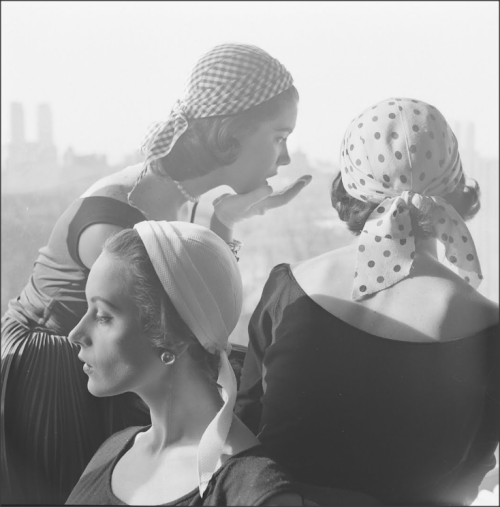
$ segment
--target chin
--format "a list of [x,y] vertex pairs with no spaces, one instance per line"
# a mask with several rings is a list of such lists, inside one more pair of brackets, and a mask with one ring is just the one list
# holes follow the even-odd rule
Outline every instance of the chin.
[[95,385],[97,384],[90,379],[87,386],[89,393],[96,397],[106,397],[118,395],[123,393],[124,391],[117,388],[114,388],[110,386],[103,386]]
[[88,384],[88,389],[89,393],[96,397],[105,397],[109,395],[101,389],[96,388],[89,385]]

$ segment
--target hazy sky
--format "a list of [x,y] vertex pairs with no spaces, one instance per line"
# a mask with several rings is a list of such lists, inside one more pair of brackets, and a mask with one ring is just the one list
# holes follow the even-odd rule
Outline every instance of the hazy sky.
[[351,119],[368,106],[391,96],[421,99],[438,107],[449,121],[475,122],[476,128],[476,149],[483,156],[498,157],[499,89],[499,2],[304,2],[182,2],[112,1],[85,2],[1,1],[2,145],[9,141],[10,129],[10,101],[21,101],[25,106],[26,137],[35,141],[36,107],[39,102],[50,102],[54,119],[54,138],[60,154],[70,145],[79,153],[106,153],[110,162],[119,162],[124,155],[135,150],[150,122],[165,118],[182,91],[188,72],[201,54],[222,42],[243,42],[260,46],[282,62],[292,74],[301,97],[296,131],[290,138],[290,149],[300,148],[313,158],[337,162],[342,135]]

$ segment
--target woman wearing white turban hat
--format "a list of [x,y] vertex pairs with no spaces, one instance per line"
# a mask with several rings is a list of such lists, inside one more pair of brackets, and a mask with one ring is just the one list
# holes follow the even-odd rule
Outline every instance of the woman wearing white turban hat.
[[171,502],[180,505],[301,505],[301,498],[275,462],[269,459],[260,443],[233,413],[236,394],[236,380],[228,359],[229,337],[239,319],[242,303],[241,278],[235,258],[229,247],[213,232],[201,226],[183,222],[145,221],[110,238],[90,272],[86,290],[89,310],[69,336],[70,341],[80,346],[80,359],[88,376],[88,390],[97,397],[133,392],[140,396],[150,409],[152,425],[145,427],[131,427],[110,437],[96,453],[69,497],[67,504],[153,504]]

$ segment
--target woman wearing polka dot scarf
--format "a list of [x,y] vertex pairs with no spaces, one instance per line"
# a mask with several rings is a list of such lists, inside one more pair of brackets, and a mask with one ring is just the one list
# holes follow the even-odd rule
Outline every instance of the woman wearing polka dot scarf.
[[[476,498],[481,480],[495,465],[494,452],[499,440],[499,374],[498,306],[475,291],[482,278],[474,243],[465,222],[480,209],[478,184],[466,181],[456,138],[441,114],[435,107],[415,99],[391,98],[370,107],[351,122],[341,143],[340,172],[332,184],[332,205],[359,241],[293,265],[283,264],[274,267],[249,325],[249,345],[235,411],[303,487],[304,496],[323,504],[352,502],[345,490],[366,494],[385,505],[468,505]],[[445,250],[442,262],[438,253],[438,243]]]
[[[446,258],[459,275],[475,288],[481,283],[482,275],[473,240],[461,216],[443,196],[464,188],[464,177],[456,138],[442,115],[435,107],[417,100],[397,98],[384,101],[370,108],[352,121],[344,137],[341,150],[342,183],[347,194],[368,204],[371,212],[367,219],[360,238],[352,297],[356,300],[392,286],[409,275],[414,262],[415,250],[415,237],[414,224],[418,228],[417,214],[432,222],[436,238],[444,245]],[[429,235],[420,231],[419,236],[424,237]]]

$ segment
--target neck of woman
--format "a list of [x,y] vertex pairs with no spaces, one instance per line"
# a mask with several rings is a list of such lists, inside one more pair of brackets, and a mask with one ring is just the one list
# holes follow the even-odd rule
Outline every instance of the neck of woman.
[[152,425],[148,433],[148,445],[152,452],[160,452],[169,446],[184,445],[198,445],[204,432],[223,404],[217,385],[209,381],[196,365],[188,367],[192,360],[184,361],[179,357],[165,381],[165,382],[146,393],[139,393],[150,409]]
[[437,242],[436,238],[430,237],[420,238],[416,239],[416,243],[415,248],[417,254],[429,256],[437,260],[438,260],[437,246]]
[[[131,192],[129,196],[131,203],[145,213],[150,220],[165,220],[172,221],[179,220],[179,215],[183,206],[189,201],[186,195],[172,179],[159,177],[149,170]],[[215,170],[206,175],[188,180],[179,183],[188,194],[194,198],[198,198],[205,193],[210,190],[224,184],[220,175],[220,170]]]

